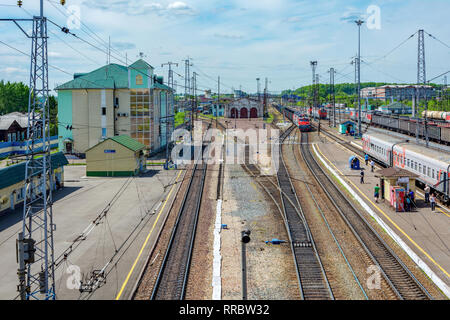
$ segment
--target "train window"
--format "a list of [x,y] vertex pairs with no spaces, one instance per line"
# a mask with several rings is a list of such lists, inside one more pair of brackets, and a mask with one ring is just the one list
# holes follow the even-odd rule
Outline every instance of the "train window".
[[428,168],[427,174],[430,178],[431,176],[431,171],[430,173],[431,169],[429,166]]
[[432,169],[432,177],[434,180],[435,176],[435,171],[436,170]]
[[419,164],[419,174],[422,170],[422,166],[423,165]]
[[423,174],[426,175],[426,167],[424,164],[423,169]]
[[410,167],[410,159],[407,159],[407,167]]
[[417,170],[417,162],[414,162],[414,170],[418,171]]

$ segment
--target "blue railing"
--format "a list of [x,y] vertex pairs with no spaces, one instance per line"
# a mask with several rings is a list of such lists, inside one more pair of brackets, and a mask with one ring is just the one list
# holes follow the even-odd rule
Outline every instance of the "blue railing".
[[[14,142],[0,142],[0,158],[5,158],[12,155],[23,154],[25,154],[26,150],[26,141],[16,141]],[[58,136],[52,136],[51,138],[50,136],[51,142],[51,148],[53,149],[58,148]],[[36,139],[36,144],[42,144],[42,139],[38,139],[37,141]]]

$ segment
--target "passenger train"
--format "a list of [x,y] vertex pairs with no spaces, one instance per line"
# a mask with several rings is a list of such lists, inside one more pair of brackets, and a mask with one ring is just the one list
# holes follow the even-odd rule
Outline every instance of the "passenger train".
[[362,138],[363,144],[363,149],[365,153],[388,166],[404,169],[419,176],[416,181],[424,185],[429,185],[442,201],[448,204],[450,197],[449,193],[450,161],[450,154],[441,150],[439,151],[419,145],[411,143],[407,140],[402,139],[379,133],[365,133]]

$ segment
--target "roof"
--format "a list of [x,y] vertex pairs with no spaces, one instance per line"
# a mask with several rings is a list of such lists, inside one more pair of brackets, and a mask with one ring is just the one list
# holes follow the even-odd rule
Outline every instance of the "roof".
[[148,148],[147,147],[147,146],[139,142],[127,135],[119,135],[121,136],[116,136],[108,138],[94,146],[90,148],[85,151],[86,153],[90,150],[103,143],[108,140],[111,140],[129,149],[134,152]]
[[140,59],[138,60],[129,66],[130,67],[128,68],[141,70],[146,69],[155,69],[152,66],[142,59]]
[[387,168],[380,170],[376,171],[375,177],[380,177],[395,178],[398,177],[409,177],[414,178],[419,177],[419,176],[406,170],[400,168],[394,167],[389,167],[391,168]]
[[155,89],[170,90],[170,91],[173,90],[169,87],[163,84],[156,82],[152,85],[151,89]]
[[122,135],[108,138],[135,152],[143,149],[147,148],[147,146],[135,140],[129,136],[127,135]]
[[411,107],[404,104],[400,102],[394,102],[388,105],[384,105],[380,107],[382,108],[386,108],[393,109],[397,108],[406,109],[411,109]]
[[[0,169],[0,189],[5,188],[25,180],[25,168],[26,162],[21,162],[21,163],[4,168]],[[62,152],[59,152],[51,155],[51,165],[53,169],[59,168],[63,166],[69,164],[65,156]]]
[[76,74],[76,78],[64,84],[57,87],[56,90],[71,89],[105,89],[124,88],[128,88],[128,68],[117,64],[109,64],[93,71],[89,73],[83,74]]
[[29,115],[18,112],[14,112],[1,116],[0,117],[0,130],[5,130],[9,129],[12,124],[13,124],[15,120],[19,125],[19,126],[23,128],[27,128],[28,126],[28,116]]

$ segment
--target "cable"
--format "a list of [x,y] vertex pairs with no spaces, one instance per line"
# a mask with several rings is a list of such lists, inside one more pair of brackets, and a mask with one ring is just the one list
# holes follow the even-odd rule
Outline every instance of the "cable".
[[442,41],[438,39],[434,36],[425,31],[424,32],[426,33],[432,38],[437,41],[444,45],[445,46],[450,49],[450,46],[445,43]]
[[369,63],[374,63],[385,58],[391,54],[400,47],[407,42],[412,38],[419,32],[417,30],[415,33],[410,36],[405,40],[398,45],[393,49],[383,56]]
[[[117,50],[113,48],[104,40],[97,35],[91,28],[81,21],[81,20],[78,16],[74,15],[73,15],[80,23],[81,24],[87,28],[97,39],[96,39],[86,31],[82,29],[80,29],[94,40],[103,45],[108,49],[110,49],[114,51],[118,54],[124,57],[122,53]],[[62,11],[59,6],[54,4],[51,0],[47,0],[52,6],[58,10],[61,14],[67,18],[70,18],[70,16]]]

